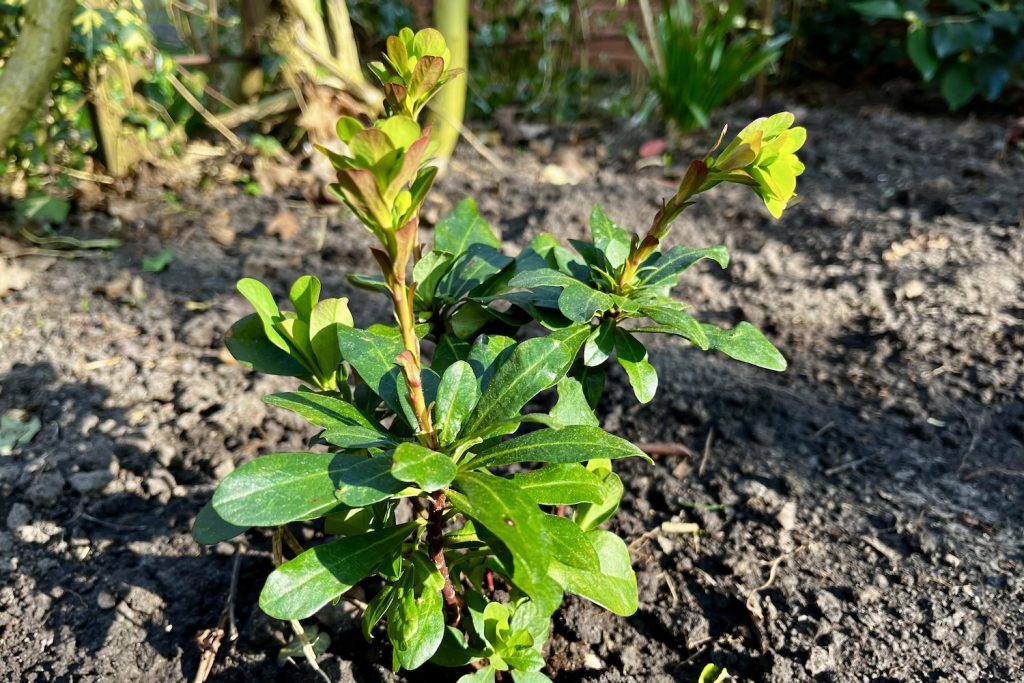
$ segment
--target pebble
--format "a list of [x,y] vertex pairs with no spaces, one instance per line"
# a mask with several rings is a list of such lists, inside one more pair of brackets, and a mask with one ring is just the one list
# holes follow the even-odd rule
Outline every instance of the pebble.
[[102,591],[97,595],[96,602],[99,607],[104,610],[108,610],[113,608],[116,606],[117,602],[113,595],[106,591]]
[[816,646],[811,649],[806,666],[807,669],[814,677],[834,669],[834,660],[825,648]]
[[8,529],[14,532],[18,532],[23,527],[27,525],[31,522],[31,513],[28,507],[22,503],[15,503],[10,510],[6,521]]
[[114,477],[112,473],[108,470],[97,470],[88,472],[79,472],[69,475],[68,482],[72,489],[82,494],[86,494],[99,491],[112,481]]
[[815,598],[817,606],[827,620],[831,622],[836,623],[842,619],[843,613],[843,606],[841,602],[835,595],[828,591],[823,590],[817,592]]
[[787,501],[782,507],[776,516],[776,519],[783,530],[790,531],[794,530],[796,525],[796,517],[797,507],[796,503],[792,501]]
[[605,668],[605,664],[600,657],[590,651],[583,657],[583,667],[592,670],[601,670]]

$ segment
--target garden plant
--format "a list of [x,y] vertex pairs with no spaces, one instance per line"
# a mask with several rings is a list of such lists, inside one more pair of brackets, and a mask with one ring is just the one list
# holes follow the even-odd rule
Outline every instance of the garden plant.
[[[337,169],[335,191],[380,244],[371,250],[380,273],[349,276],[354,284],[389,297],[395,320],[356,328],[345,298],[321,298],[320,280],[301,276],[290,289],[291,310],[281,310],[267,286],[246,277],[237,286],[256,311],[233,325],[226,343],[236,359],[258,371],[297,378],[297,390],[265,396],[265,402],[300,415],[319,429],[307,452],[276,453],[255,458],[226,477],[195,522],[194,535],[203,544],[227,540],[254,526],[273,528],[274,569],[261,592],[259,606],[271,617],[292,622],[301,649],[314,666],[324,636],[300,623],[360,583],[373,595],[363,611],[364,635],[391,641],[394,669],[414,669],[427,663],[464,668],[463,683],[506,680],[527,683],[549,680],[541,671],[551,618],[566,593],[577,594],[621,616],[638,609],[637,583],[625,541],[602,527],[616,512],[624,489],[613,461],[628,457],[649,459],[637,446],[602,429],[595,414],[611,359],[622,366],[639,402],[649,402],[659,381],[641,338],[654,334],[674,335],[705,351],[714,350],[766,369],[782,371],[787,362],[761,332],[746,322],[728,330],[698,321],[671,293],[684,270],[705,259],[727,266],[726,248],[662,248],[673,221],[703,193],[724,182],[749,186],[777,217],[794,195],[805,133],[787,112],[754,121],[722,147],[724,135],[704,158],[692,161],[676,193],[663,204],[645,233],[633,236],[595,206],[590,219],[592,242],[572,241],[571,250],[544,233],[514,257],[501,252],[499,239],[467,198],[434,227],[432,249],[421,243],[419,212],[437,172],[430,164],[431,134],[416,122],[431,96],[459,73],[449,68],[449,51],[439,31],[405,29],[388,39],[385,60],[370,65],[386,96],[385,115],[370,125],[345,117],[336,125],[347,154],[326,151]],[[313,522],[324,542],[306,548],[288,525]]]

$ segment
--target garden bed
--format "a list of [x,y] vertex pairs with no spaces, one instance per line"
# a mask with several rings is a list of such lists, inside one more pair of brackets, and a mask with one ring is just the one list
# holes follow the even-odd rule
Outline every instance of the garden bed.
[[[549,666],[557,681],[692,681],[708,661],[752,681],[1005,681],[1024,671],[1024,300],[1024,152],[1007,141],[1007,122],[914,115],[870,99],[827,91],[795,101],[737,105],[726,114],[735,123],[788,105],[809,131],[800,204],[774,223],[751,194],[722,187],[684,215],[669,241],[696,246],[725,242],[734,257],[729,270],[704,265],[688,274],[680,290],[705,320],[730,324],[746,318],[764,330],[791,362],[786,374],[769,373],[666,341],[652,351],[662,385],[653,403],[636,407],[623,375],[613,372],[601,409],[607,429],[636,441],[684,445],[693,455],[661,454],[654,468],[637,461],[619,465],[627,491],[613,526],[630,542],[640,587],[640,611],[624,620],[574,598],[556,616]],[[195,634],[216,625],[229,593],[235,543],[202,550],[188,535],[192,518],[232,466],[261,453],[301,448],[308,426],[290,414],[260,403],[262,393],[291,386],[287,380],[257,376],[234,364],[223,348],[223,332],[247,310],[233,283],[241,275],[259,277],[279,295],[301,273],[317,273],[326,293],[369,301],[357,324],[384,316],[386,303],[350,287],[344,274],[368,271],[370,237],[353,223],[282,197],[253,197],[227,190],[183,194],[172,207],[155,191],[111,213],[80,213],[73,221],[75,235],[122,234],[130,241],[107,259],[62,260],[4,299],[0,314],[0,412],[25,408],[40,419],[42,429],[29,444],[0,461],[0,680],[191,680],[199,663]],[[569,165],[557,141],[551,159],[584,176],[578,185],[550,185],[536,149],[501,149],[506,168],[498,170],[466,150],[436,195],[450,206],[468,193],[509,243],[524,243],[541,230],[581,238],[594,201],[629,230],[643,230],[672,187],[656,168],[637,171],[609,136],[582,139]],[[277,664],[286,629],[260,614],[255,599],[270,565],[269,538],[256,533],[245,540],[237,590],[238,641],[223,646],[212,681],[316,680],[304,664]],[[344,603],[319,619],[334,641],[321,663],[336,681],[436,681],[449,674],[428,668],[403,678],[389,674],[390,654],[378,639],[369,649]],[[142,274],[139,264],[167,243],[175,252],[168,269]],[[679,534],[672,522],[697,523],[701,535]],[[691,152],[700,155],[706,136],[696,135]]]

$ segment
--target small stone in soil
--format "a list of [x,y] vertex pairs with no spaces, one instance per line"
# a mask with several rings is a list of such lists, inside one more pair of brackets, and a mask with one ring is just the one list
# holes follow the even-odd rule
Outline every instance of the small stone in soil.
[[779,524],[782,529],[788,531],[792,531],[796,525],[796,516],[797,508],[796,503],[792,501],[788,501],[781,508],[776,517]]
[[114,608],[116,605],[116,600],[113,595],[106,591],[102,591],[97,595],[96,602],[99,607],[104,610],[108,610]]
[[58,471],[41,473],[33,482],[26,491],[26,496],[33,502],[39,505],[52,505],[59,499],[63,492],[63,488],[65,483],[64,479]]
[[79,493],[86,494],[99,491],[112,481],[114,477],[108,470],[97,470],[89,472],[79,472],[69,475],[68,482],[72,488]]

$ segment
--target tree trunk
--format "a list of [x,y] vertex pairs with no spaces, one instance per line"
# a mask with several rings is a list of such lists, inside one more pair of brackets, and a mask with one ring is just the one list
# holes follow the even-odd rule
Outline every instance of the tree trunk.
[[66,52],[71,28],[71,18],[75,5],[75,0],[28,0],[24,12],[24,23],[12,53],[0,71],[0,149],[5,148],[9,139],[20,132],[32,115],[36,112],[50,88],[52,81]]

